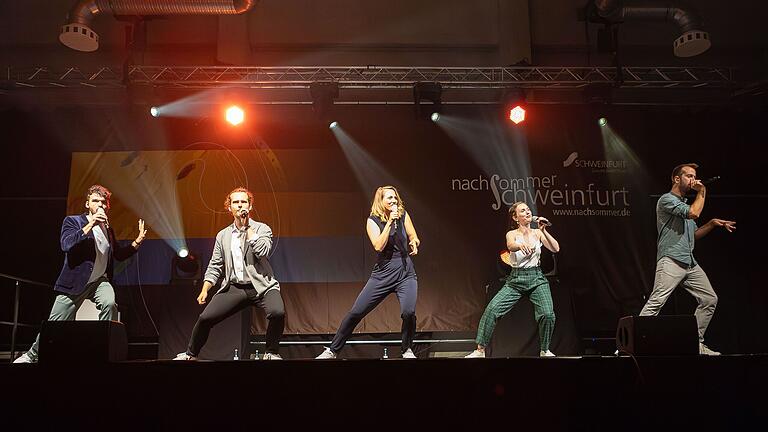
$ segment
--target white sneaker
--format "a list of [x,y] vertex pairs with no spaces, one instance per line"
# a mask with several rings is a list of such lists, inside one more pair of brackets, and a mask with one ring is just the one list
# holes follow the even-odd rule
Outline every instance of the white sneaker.
[[314,358],[317,359],[334,359],[338,356],[329,348],[325,348],[323,352],[316,357]]
[[718,356],[722,353],[712,350],[704,344],[700,342],[699,347],[699,355]]
[[403,352],[402,354],[402,358],[405,359],[417,359],[416,355],[414,354],[410,348]]
[[37,357],[33,357],[31,356],[26,352],[20,356],[13,361],[13,363],[17,364],[28,363],[37,363],[38,361]]
[[556,357],[556,355],[549,350],[545,350],[547,351],[540,351],[540,357]]
[[189,361],[193,361],[197,360],[197,357],[193,356],[190,355],[185,352],[184,352],[177,354],[177,356],[172,360]]
[[262,360],[283,360],[283,359],[279,354],[269,353],[265,353],[262,358]]
[[477,350],[475,350],[464,357],[465,358],[485,358],[485,353],[486,352],[475,349]]

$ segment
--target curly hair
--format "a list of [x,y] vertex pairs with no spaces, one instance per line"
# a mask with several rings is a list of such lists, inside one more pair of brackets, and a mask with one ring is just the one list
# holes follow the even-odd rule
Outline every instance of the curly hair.
[[88,188],[86,195],[86,203],[90,200],[91,195],[95,194],[105,199],[106,201],[105,205],[108,210],[110,207],[110,201],[112,193],[105,187],[98,184],[94,184]]
[[227,196],[225,200],[224,207],[225,205],[225,210],[229,211],[231,204],[231,196],[233,193],[242,192],[247,194],[249,204],[253,205],[254,199],[252,192],[245,188],[241,186],[236,188],[230,192]]

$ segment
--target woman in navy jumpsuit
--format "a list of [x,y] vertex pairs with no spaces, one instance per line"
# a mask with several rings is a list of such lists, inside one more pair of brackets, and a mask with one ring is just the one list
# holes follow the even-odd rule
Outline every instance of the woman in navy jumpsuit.
[[382,186],[377,189],[373,199],[370,216],[367,221],[367,234],[374,248],[378,252],[377,260],[370,277],[352,307],[343,320],[331,344],[316,358],[321,359],[336,358],[337,353],[341,350],[359,322],[391,293],[396,293],[400,304],[402,323],[402,337],[401,352],[403,358],[416,358],[411,347],[416,329],[416,321],[415,310],[418,288],[416,272],[411,257],[417,254],[420,242],[410,216],[405,210],[404,204],[397,191],[393,186]]

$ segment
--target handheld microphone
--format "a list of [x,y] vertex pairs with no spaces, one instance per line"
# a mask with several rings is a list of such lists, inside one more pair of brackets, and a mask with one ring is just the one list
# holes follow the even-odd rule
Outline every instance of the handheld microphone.
[[718,176],[715,176],[708,179],[702,181],[703,186],[704,185],[707,185],[713,183],[717,181],[722,177]]
[[249,226],[248,219],[248,211],[244,209],[240,212],[241,219],[242,217],[245,221],[245,223],[243,225],[243,229],[247,230]]
[[[390,208],[390,211],[394,213],[397,212],[398,212],[398,208],[397,204],[392,204]],[[393,227],[396,231],[397,227],[397,219],[394,219],[393,222]]]
[[[108,230],[109,228],[108,220],[100,224],[104,226],[105,230]],[[97,213],[100,213],[99,212],[105,215],[106,215],[105,211],[103,207],[99,207],[97,210]]]
[[544,223],[549,226],[550,226],[554,225],[547,219],[542,217],[536,216],[532,216],[532,221],[539,223],[540,223],[539,220],[541,219],[545,221]]

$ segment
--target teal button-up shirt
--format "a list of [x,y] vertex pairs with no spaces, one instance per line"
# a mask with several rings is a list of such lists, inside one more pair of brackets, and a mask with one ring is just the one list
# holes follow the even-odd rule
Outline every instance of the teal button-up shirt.
[[684,265],[695,267],[697,263],[693,255],[695,233],[697,226],[694,220],[688,218],[690,206],[686,203],[686,199],[670,192],[661,196],[658,201],[656,210],[657,218],[657,261],[664,257],[668,257]]

